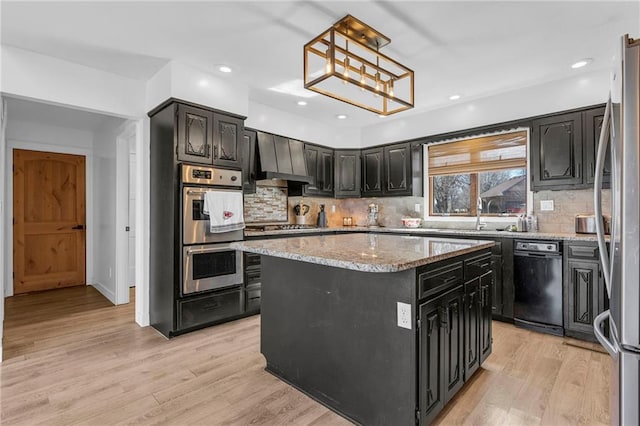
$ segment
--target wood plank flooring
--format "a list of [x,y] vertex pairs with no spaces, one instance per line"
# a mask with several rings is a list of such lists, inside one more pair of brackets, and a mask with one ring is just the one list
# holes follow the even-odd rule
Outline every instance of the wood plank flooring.
[[[77,287],[9,298],[5,303],[4,361],[0,366],[0,422],[4,425],[132,424],[263,425],[343,425],[349,422],[264,371],[264,359],[259,351],[260,316],[256,316],[213,327],[168,340],[149,327],[141,328],[134,323],[134,304],[114,307],[92,287]],[[444,425],[455,424],[520,425],[609,424],[609,390],[611,362],[608,355],[565,344],[563,339],[518,329],[508,324],[494,322],[494,351],[482,368],[454,399],[435,422]]]

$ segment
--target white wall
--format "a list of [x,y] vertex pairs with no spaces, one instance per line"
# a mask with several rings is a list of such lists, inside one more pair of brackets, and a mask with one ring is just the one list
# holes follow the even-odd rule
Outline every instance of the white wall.
[[[90,282],[94,279],[93,274],[94,259],[93,250],[93,239],[95,230],[93,224],[93,191],[90,190],[93,184],[93,144],[94,136],[93,132],[40,124],[36,121],[28,121],[23,118],[10,118],[7,123],[7,146],[6,159],[1,165],[6,186],[5,202],[7,217],[12,217],[13,211],[13,180],[12,169],[13,149],[23,149],[84,155],[86,159],[86,247],[86,271],[87,281]],[[13,281],[11,277],[13,258],[13,232],[11,220],[4,221],[6,239],[3,240],[6,260],[5,296],[13,295]]]
[[489,97],[454,103],[449,107],[423,113],[401,113],[398,118],[388,118],[382,123],[367,127],[362,130],[362,146],[369,146],[438,134],[492,124],[606,102],[609,90],[609,70],[601,70],[571,78],[503,93]]
[[357,148],[361,146],[360,135],[360,129],[353,128],[339,129],[314,120],[308,119],[279,110],[266,105],[255,102],[249,102],[249,113],[245,122],[245,126],[309,142],[316,143],[336,148]]
[[0,86],[4,94],[41,100],[56,104],[73,106],[87,110],[127,117],[142,117],[145,113],[145,82],[131,79],[51,57],[24,50],[2,45],[0,51],[2,67]]
[[237,114],[247,117],[249,109],[248,105],[249,93],[248,86],[233,80],[231,76],[215,75],[172,61],[165,66],[148,81],[146,87],[146,111],[150,111],[163,102],[172,97],[207,106],[212,108]]
[[[5,193],[6,179],[2,178],[0,182],[0,290],[4,289],[6,285],[5,279],[6,275],[5,250],[6,232],[4,227],[5,219]],[[6,149],[5,131],[6,119],[6,102],[0,95],[0,171],[5,163]],[[2,361],[3,321],[4,321],[4,303],[0,303],[0,361]],[[0,302],[3,300],[3,293],[0,291]]]
[[91,190],[94,195],[94,211],[93,215],[94,227],[94,238],[93,251],[95,258],[92,285],[113,303],[116,304],[116,143],[117,133],[113,131],[95,133],[94,144],[94,178]]

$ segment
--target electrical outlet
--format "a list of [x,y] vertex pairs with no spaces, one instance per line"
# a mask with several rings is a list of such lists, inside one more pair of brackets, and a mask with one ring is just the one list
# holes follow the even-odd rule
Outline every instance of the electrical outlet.
[[421,205],[420,203],[416,203],[414,206],[415,213],[416,212],[420,212],[421,210]]
[[397,326],[411,330],[412,329],[411,312],[411,305],[406,303],[401,302],[397,302]]
[[554,201],[552,200],[544,200],[540,201],[540,210],[543,211],[553,211],[554,209]]

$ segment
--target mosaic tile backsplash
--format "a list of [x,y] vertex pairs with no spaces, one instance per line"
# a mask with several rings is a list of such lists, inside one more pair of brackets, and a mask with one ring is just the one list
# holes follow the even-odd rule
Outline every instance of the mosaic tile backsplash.
[[246,223],[287,222],[288,218],[287,201],[287,187],[268,186],[256,185],[256,194],[244,194],[244,215]]

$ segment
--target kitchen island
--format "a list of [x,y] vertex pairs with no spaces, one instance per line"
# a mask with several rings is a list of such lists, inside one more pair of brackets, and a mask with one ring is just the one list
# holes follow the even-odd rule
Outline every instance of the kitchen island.
[[376,234],[348,234],[251,241],[233,243],[234,248],[262,255],[262,290],[261,351],[265,357],[267,370],[355,423],[368,425],[429,423],[478,368],[491,351],[491,284],[490,251],[493,241],[467,240]]

